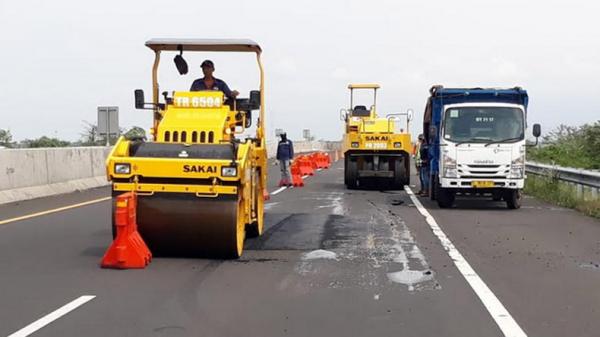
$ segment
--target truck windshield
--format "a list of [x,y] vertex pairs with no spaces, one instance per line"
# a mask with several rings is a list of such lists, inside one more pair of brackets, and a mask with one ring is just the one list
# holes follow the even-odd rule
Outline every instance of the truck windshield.
[[501,142],[515,142],[524,139],[524,123],[522,110],[518,108],[506,107],[457,107],[446,109],[444,116],[444,139],[455,142],[471,142],[478,143]]

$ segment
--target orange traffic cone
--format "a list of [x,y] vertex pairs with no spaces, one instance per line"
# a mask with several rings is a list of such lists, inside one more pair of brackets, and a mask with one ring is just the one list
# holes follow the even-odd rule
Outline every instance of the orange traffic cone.
[[152,254],[139,234],[137,230],[136,213],[137,196],[135,192],[128,192],[118,196],[116,202],[115,221],[117,232],[117,236],[105,254],[101,262],[102,268],[115,268],[119,269],[140,268],[145,268],[150,262],[152,258]]

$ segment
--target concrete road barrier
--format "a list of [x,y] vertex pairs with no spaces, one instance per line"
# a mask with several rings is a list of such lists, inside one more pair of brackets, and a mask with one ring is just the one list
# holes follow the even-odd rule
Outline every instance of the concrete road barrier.
[[[108,185],[106,178],[105,159],[110,151],[111,147],[72,147],[68,148],[13,149],[0,149],[0,204],[25,200],[53,195],[73,192]],[[294,143],[295,153],[303,153],[317,151],[331,152],[339,149],[341,143],[337,142],[316,141],[312,142],[299,141]],[[267,149],[270,159],[276,155],[277,142],[267,142]]]

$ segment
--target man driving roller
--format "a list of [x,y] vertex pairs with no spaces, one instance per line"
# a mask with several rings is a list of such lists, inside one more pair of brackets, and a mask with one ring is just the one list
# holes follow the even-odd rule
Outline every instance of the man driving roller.
[[190,91],[215,90],[222,91],[226,97],[232,99],[236,98],[239,94],[239,92],[235,90],[231,90],[224,81],[213,77],[214,67],[214,63],[210,60],[206,60],[202,62],[201,66],[204,77],[194,81],[191,86]]

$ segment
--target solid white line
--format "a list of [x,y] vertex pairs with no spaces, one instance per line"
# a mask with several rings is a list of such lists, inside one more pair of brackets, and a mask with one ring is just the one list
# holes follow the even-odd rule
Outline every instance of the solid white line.
[[308,178],[309,176],[310,175],[306,175],[302,176],[302,178],[303,180]]
[[95,296],[91,295],[85,295],[87,296],[82,296],[34,322],[18,331],[8,336],[9,337],[24,337],[28,336],[47,325],[70,312],[78,307],[95,298]]
[[482,302],[504,335],[508,337],[528,337],[525,333],[513,318],[500,301],[478,275],[463,256],[456,248],[443,231],[431,215],[420,202],[409,187],[405,185],[405,190],[419,211],[425,218],[433,232],[437,237],[457,268]]
[[278,189],[270,193],[271,195],[275,195],[285,190],[286,189],[288,188],[285,186],[283,186]]

